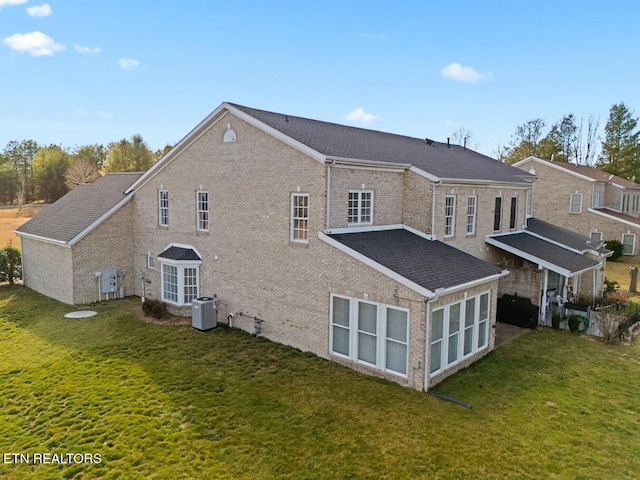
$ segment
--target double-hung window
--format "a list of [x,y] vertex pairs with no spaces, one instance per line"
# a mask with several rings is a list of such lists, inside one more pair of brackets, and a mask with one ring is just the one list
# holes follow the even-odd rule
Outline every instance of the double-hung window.
[[469,297],[463,301],[459,301],[434,310],[431,315],[431,334],[429,346],[430,350],[430,366],[429,370],[432,375],[436,375],[484,349],[488,346],[489,332],[489,291],[478,295]]
[[576,214],[580,214],[582,209],[582,193],[576,193],[571,193],[570,196],[570,200],[569,213]]
[[403,308],[336,295],[331,295],[331,319],[330,352],[335,355],[381,370],[403,376],[407,376],[408,366],[408,359],[409,311]]
[[601,244],[603,240],[603,232],[599,231],[592,231],[590,234],[590,242],[592,247],[596,246]]
[[455,203],[456,197],[453,195],[447,195],[445,198],[445,237],[453,237],[455,232]]
[[308,243],[309,227],[309,195],[307,194],[295,193],[291,195],[291,208],[290,231],[290,241],[301,243]]
[[634,255],[635,251],[635,243],[636,235],[631,233],[626,233],[622,235],[622,255]]
[[162,189],[158,191],[158,220],[160,226],[169,226],[169,195],[167,190]]
[[373,191],[369,190],[354,190],[349,191],[348,212],[348,216],[347,221],[349,225],[359,225],[357,224],[367,225],[373,223]]
[[494,215],[494,219],[493,230],[496,231],[502,230],[501,229],[502,203],[502,196],[495,196]]
[[209,192],[205,191],[199,190],[196,195],[197,215],[197,224],[196,226],[198,231],[209,231]]
[[466,231],[467,235],[471,235],[475,234],[476,222],[476,212],[477,198],[474,194],[473,196],[468,196],[467,201],[467,224]]

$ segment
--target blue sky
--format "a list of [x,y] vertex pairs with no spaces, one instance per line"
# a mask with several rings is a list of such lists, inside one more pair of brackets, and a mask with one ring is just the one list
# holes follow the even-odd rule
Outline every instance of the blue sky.
[[603,127],[611,105],[623,101],[633,110],[640,109],[639,34],[640,2],[615,0],[604,2],[576,1],[386,1],[313,0],[144,2],[132,0],[48,1],[0,0],[0,150],[10,140],[29,139],[71,147],[93,143],[105,144],[139,133],[154,150],[177,142],[223,101],[294,115],[443,141],[461,126],[473,132],[480,152],[493,156],[499,143],[504,146],[517,126],[537,116],[552,124],[568,112],[580,117],[599,116]]

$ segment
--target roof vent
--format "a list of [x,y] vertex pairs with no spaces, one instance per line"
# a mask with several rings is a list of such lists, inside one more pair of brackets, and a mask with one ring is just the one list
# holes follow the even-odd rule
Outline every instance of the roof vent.
[[425,138],[424,140],[426,144],[431,145],[433,144],[433,140],[429,139],[430,138]]
[[447,137],[447,147],[450,148],[451,148],[450,139],[450,137]]
[[289,123],[289,119],[288,115],[285,115],[285,122],[288,123]]

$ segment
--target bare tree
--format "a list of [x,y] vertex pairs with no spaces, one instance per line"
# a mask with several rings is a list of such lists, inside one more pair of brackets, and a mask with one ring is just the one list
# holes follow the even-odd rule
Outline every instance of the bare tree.
[[95,162],[88,158],[84,157],[78,157],[74,162],[67,170],[65,177],[65,184],[69,190],[70,190],[79,184],[86,183],[92,183],[100,177],[100,174]]
[[590,115],[587,120],[586,125],[586,132],[584,126],[584,118],[581,118],[577,133],[577,140],[573,146],[573,150],[572,155],[573,159],[577,165],[594,166],[595,160],[598,156],[598,143],[600,139],[598,132],[600,127],[600,118]]
[[463,127],[459,127],[456,131],[453,132],[451,136],[451,140],[453,144],[461,145],[465,147],[470,149],[475,150],[479,147],[479,142],[477,142],[473,133]]

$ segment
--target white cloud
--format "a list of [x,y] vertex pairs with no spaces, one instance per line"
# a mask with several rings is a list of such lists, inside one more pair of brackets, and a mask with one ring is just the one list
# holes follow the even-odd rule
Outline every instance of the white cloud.
[[4,6],[8,6],[25,4],[29,0],[0,0],[0,9]]
[[39,6],[27,7],[26,6],[26,10],[29,16],[36,17],[44,17],[48,16],[52,14],[52,10],[50,6],[46,3]]
[[136,68],[140,65],[139,61],[134,59],[121,58],[118,62],[120,67],[125,70],[132,70]]
[[42,32],[36,31],[25,34],[15,34],[9,37],[3,38],[3,44],[15,51],[20,52],[27,52],[33,56],[45,56],[52,55],[56,52],[63,51],[65,46],[57,43],[50,37]]
[[98,116],[103,119],[113,119],[114,117],[111,113],[100,111],[99,113],[98,111]]
[[443,68],[441,72],[444,77],[461,82],[476,82],[485,78],[492,78],[492,74],[483,74],[478,72],[472,67],[468,66],[464,66],[459,63],[451,63]]
[[78,44],[74,44],[74,48],[77,53],[84,54],[95,54],[100,53],[100,48],[98,47],[90,48],[92,47],[83,46]]
[[370,113],[365,112],[363,108],[361,107],[355,109],[345,116],[345,119],[356,122],[370,123],[380,118]]

